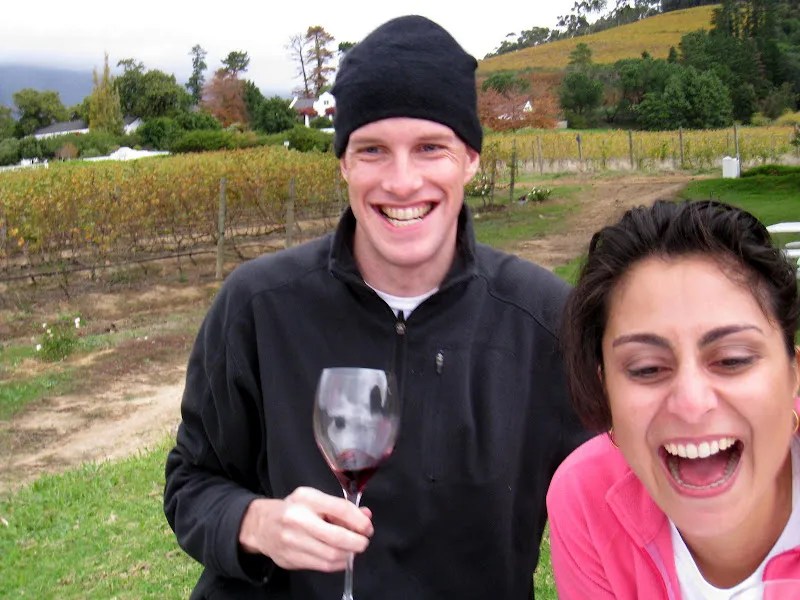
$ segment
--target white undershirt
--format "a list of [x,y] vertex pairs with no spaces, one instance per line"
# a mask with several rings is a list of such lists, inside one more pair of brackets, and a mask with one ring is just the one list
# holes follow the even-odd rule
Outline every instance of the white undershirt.
[[[746,579],[732,588],[724,589],[717,588],[706,581],[700,572],[690,552],[671,519],[670,525],[676,570],[683,600],[729,600],[733,594],[761,581],[766,564],[774,556],[797,546],[800,538],[800,441],[794,436],[791,447],[792,473],[792,511],[786,526],[773,547],[758,568]],[[760,600],[760,596],[753,596],[751,600]]]
[[401,310],[405,319],[408,319],[412,311],[416,309],[423,301],[438,291],[438,287],[418,296],[404,297],[392,295],[377,289],[367,284],[370,288],[374,290],[378,296],[382,298],[392,310],[396,317]]

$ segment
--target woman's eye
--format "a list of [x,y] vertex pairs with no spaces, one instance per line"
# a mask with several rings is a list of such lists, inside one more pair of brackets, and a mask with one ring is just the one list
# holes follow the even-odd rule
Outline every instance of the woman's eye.
[[643,379],[653,378],[663,372],[662,368],[658,366],[653,365],[651,366],[646,366],[633,368],[629,368],[627,371],[630,377],[634,378]]
[[727,357],[719,360],[717,364],[727,369],[735,369],[746,366],[752,364],[755,360],[755,356],[736,356],[732,357]]

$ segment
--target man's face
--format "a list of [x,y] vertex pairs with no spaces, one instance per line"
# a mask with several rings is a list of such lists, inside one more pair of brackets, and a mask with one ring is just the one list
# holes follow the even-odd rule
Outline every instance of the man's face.
[[400,295],[412,295],[426,292],[438,286],[451,264],[454,256],[458,217],[463,201],[463,186],[474,176],[479,164],[479,154],[465,144],[449,127],[432,121],[398,117],[372,122],[354,131],[340,163],[342,174],[348,184],[350,204],[357,221],[354,246],[356,260],[365,279],[369,284],[383,291]]

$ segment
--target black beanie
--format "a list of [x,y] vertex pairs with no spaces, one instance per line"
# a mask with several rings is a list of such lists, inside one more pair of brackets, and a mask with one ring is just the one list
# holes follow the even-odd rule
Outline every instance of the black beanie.
[[469,146],[480,153],[483,133],[478,117],[475,72],[477,61],[462,49],[456,40],[442,27],[425,17],[413,15],[396,18],[383,24],[349,50],[341,62],[332,92],[336,100],[334,123],[335,133],[334,148],[337,158],[343,155],[351,133],[365,124],[391,117],[409,117],[435,121],[449,127]]

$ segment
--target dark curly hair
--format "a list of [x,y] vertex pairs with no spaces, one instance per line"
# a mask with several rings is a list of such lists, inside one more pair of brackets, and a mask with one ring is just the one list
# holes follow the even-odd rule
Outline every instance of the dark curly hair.
[[611,427],[611,413],[598,371],[603,365],[602,342],[609,310],[609,298],[618,283],[634,264],[648,257],[671,258],[692,255],[706,255],[716,260],[729,276],[739,279],[751,292],[768,318],[782,330],[788,355],[794,356],[794,339],[800,308],[795,268],[773,244],[765,226],[751,214],[741,209],[717,201],[689,201],[681,202],[657,201],[653,206],[633,208],[627,211],[618,223],[605,227],[593,235],[586,260],[565,307],[562,328],[562,340],[568,381],[576,412],[587,427],[599,431]]

